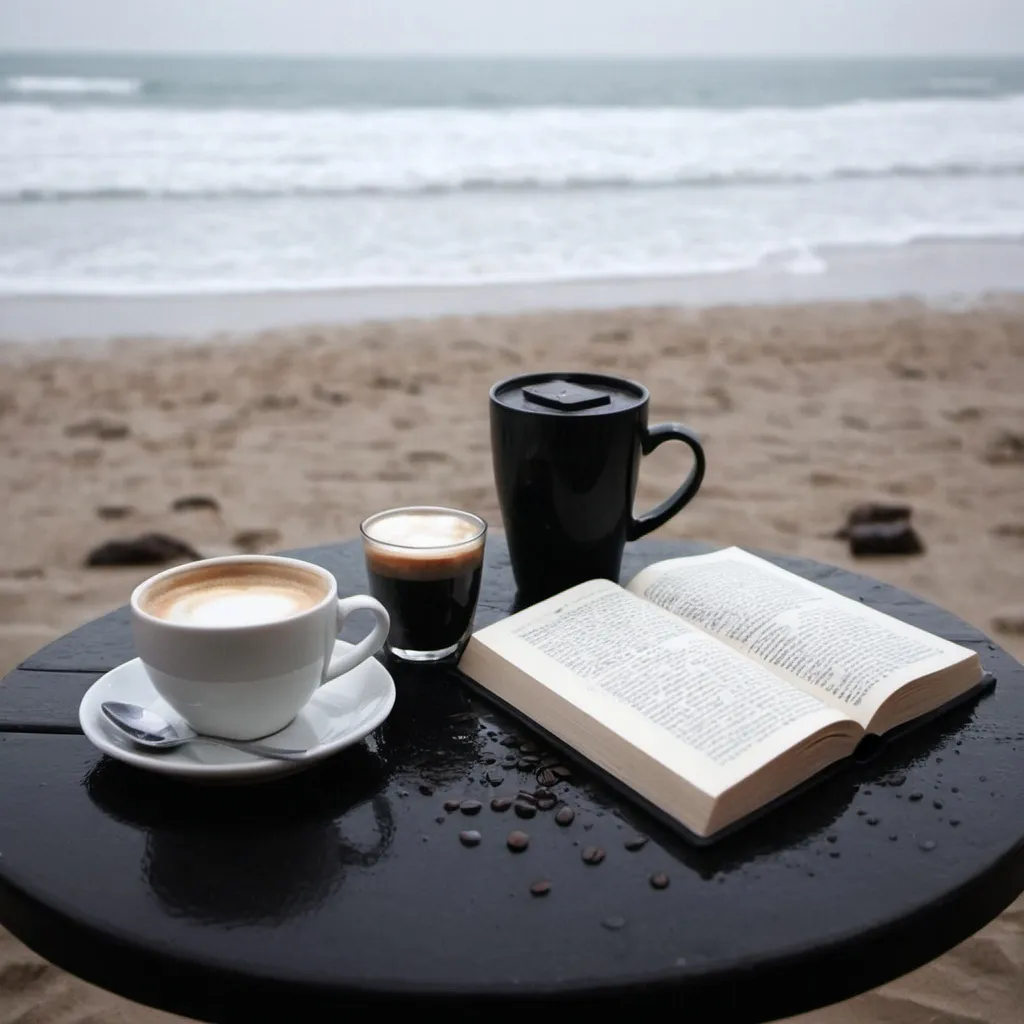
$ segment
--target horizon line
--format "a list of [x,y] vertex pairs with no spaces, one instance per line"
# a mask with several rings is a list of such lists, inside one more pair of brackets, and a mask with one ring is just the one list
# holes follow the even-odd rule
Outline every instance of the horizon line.
[[0,46],[0,56],[89,57],[110,57],[235,58],[386,61],[391,60],[425,60],[535,61],[540,60],[577,61],[775,60],[1009,60],[1024,59],[1024,50],[942,52],[864,51],[728,52],[691,52],[669,53],[647,52],[607,52],[475,53],[466,51],[422,52],[349,52],[236,50],[56,48],[14,47]]

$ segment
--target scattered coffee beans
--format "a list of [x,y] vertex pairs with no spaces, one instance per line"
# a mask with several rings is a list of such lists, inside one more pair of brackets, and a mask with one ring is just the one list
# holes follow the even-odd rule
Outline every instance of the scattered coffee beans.
[[510,832],[507,838],[507,844],[510,850],[514,852],[521,852],[526,850],[529,845],[530,839],[528,834],[519,830],[515,830]]
[[564,827],[570,825],[574,821],[575,813],[571,807],[567,806],[563,806],[556,812],[555,819],[558,824]]

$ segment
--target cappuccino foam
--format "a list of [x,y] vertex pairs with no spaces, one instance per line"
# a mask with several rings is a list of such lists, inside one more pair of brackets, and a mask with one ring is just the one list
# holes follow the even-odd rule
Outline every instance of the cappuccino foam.
[[265,624],[284,620],[316,606],[327,595],[326,585],[315,574],[284,566],[269,566],[264,563],[238,563],[197,568],[171,577],[156,584],[144,595],[140,606],[149,614],[175,624],[205,627],[234,627]]

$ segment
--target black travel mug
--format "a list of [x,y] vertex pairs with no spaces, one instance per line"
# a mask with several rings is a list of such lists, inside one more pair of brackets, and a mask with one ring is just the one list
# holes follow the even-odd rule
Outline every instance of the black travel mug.
[[[591,578],[618,579],[625,543],[655,530],[682,509],[698,492],[705,470],[705,455],[697,435],[679,423],[648,426],[649,393],[645,387],[630,380],[602,374],[545,372],[518,376],[496,383],[490,391],[491,440],[495,479],[519,602],[529,604]],[[640,459],[668,440],[680,440],[691,448],[695,462],[686,480],[668,499],[639,518],[633,515]]]

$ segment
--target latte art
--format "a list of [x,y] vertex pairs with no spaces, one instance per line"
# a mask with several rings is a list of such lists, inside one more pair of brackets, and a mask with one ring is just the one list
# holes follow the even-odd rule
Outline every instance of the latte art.
[[313,608],[324,598],[326,592],[323,582],[312,573],[286,572],[278,568],[268,571],[257,563],[198,567],[193,571],[176,576],[155,587],[145,597],[142,608],[150,614],[173,624],[203,627],[224,628],[266,624],[286,619]]
[[279,589],[250,589],[240,590],[230,587],[206,588],[197,593],[186,594],[170,601],[161,616],[168,621],[186,624],[224,627],[266,623],[290,617],[314,604],[303,591],[285,592]]

